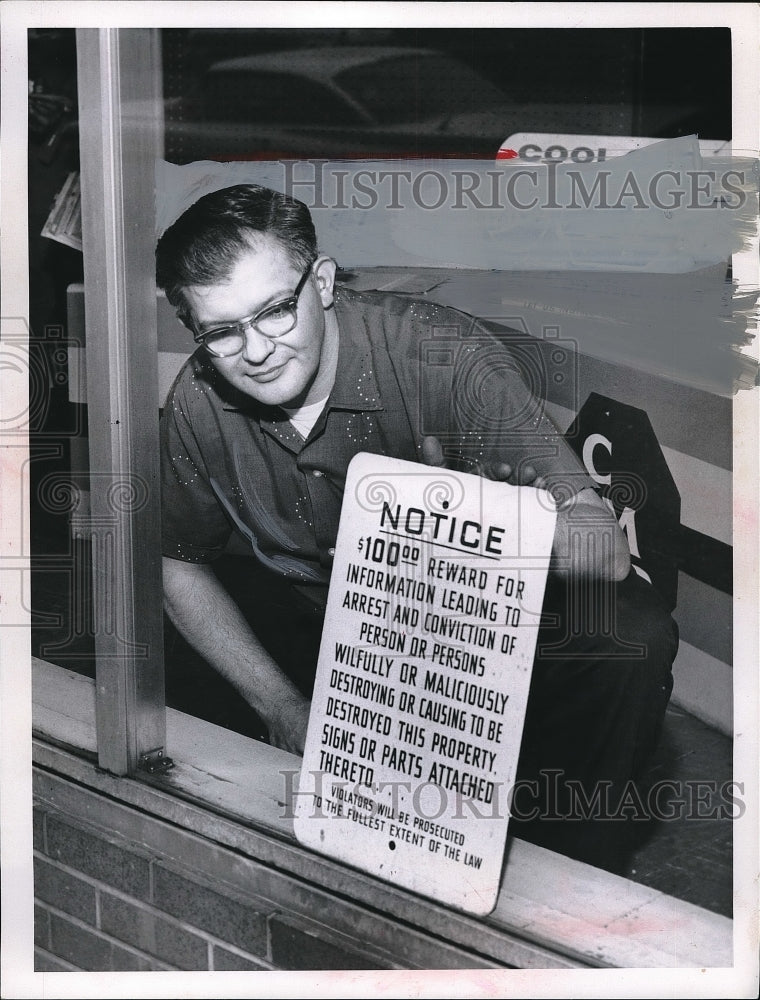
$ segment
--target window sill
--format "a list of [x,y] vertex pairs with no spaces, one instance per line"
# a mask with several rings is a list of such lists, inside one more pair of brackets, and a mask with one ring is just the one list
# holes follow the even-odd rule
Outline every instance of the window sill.
[[303,848],[296,840],[284,801],[287,781],[282,772],[298,772],[301,758],[168,708],[167,713],[167,752],[176,766],[160,777],[116,778],[95,767],[95,686],[93,680],[34,658],[33,667],[34,764],[248,856],[343,897],[356,900],[388,916],[521,968],[601,967],[614,968],[724,968],[733,966],[732,920],[511,837],[496,908],[487,918],[474,918],[388,884]]

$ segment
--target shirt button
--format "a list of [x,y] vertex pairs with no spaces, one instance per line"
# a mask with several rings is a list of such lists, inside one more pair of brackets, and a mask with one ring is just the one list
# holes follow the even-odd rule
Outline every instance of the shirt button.
[[335,554],[335,548],[331,546],[328,550],[328,556],[332,558]]
[[320,477],[323,475],[322,471],[318,469],[314,469],[312,473],[314,477]]

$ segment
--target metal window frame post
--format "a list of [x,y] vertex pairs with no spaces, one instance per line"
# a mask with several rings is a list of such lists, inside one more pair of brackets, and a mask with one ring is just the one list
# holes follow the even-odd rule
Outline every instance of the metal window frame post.
[[157,771],[171,765],[166,751],[159,492],[157,332],[154,263],[155,225],[155,164],[160,153],[161,89],[159,31],[154,29],[93,28],[76,30],[78,75],[91,511],[88,526],[92,546],[98,763],[101,768],[118,775]]

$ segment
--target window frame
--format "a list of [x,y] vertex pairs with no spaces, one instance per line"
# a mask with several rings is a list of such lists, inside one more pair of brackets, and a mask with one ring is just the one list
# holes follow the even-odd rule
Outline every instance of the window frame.
[[154,202],[144,192],[153,191],[159,147],[160,66],[158,29],[97,28],[76,30],[84,263],[89,459],[91,483],[91,513],[88,526],[92,545],[93,592],[97,595],[95,633],[98,764],[103,769],[120,776],[166,762],[162,592],[160,558],[159,456],[157,412],[143,404],[158,395],[156,293],[154,266]]

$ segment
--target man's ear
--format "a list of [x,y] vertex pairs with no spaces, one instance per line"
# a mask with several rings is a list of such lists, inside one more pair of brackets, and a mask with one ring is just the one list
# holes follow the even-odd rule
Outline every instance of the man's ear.
[[195,330],[191,316],[178,309],[176,316],[177,320],[189,331],[195,336]]
[[173,305],[176,317],[180,324],[181,324],[195,336],[195,329],[193,321],[192,312],[182,292],[180,292],[177,300]]
[[330,308],[333,304],[334,298],[334,286],[337,267],[336,263],[333,259],[326,256],[320,256],[314,264],[314,271],[317,281],[317,285],[324,309]]

